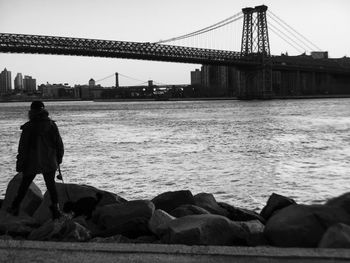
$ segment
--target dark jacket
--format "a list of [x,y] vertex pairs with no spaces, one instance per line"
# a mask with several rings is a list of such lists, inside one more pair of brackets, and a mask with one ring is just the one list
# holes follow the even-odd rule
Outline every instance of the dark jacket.
[[39,110],[33,110],[29,111],[29,117],[30,121],[21,126],[22,131],[19,144],[16,167],[16,172],[22,172],[25,174],[35,174],[49,172],[57,170],[58,166],[62,161],[64,150],[63,143],[56,124],[48,116],[48,112],[44,109]]

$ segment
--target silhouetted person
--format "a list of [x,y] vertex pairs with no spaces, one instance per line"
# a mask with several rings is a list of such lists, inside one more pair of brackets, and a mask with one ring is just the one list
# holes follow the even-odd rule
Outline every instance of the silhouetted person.
[[58,167],[62,160],[64,152],[63,143],[57,126],[54,121],[49,118],[49,114],[42,101],[33,101],[29,112],[28,113],[29,121],[21,126],[22,131],[19,143],[16,167],[16,171],[22,174],[22,180],[15,198],[11,206],[7,211],[14,215],[18,215],[20,204],[24,197],[31,183],[37,174],[43,174],[44,180],[52,202],[50,208],[54,219],[59,218],[61,214],[58,203],[57,193],[55,183],[55,174]]

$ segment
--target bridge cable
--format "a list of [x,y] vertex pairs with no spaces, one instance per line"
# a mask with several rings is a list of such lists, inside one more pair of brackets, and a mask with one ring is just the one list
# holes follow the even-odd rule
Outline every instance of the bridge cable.
[[293,31],[308,42],[309,43],[317,49],[319,50],[317,51],[321,51],[323,49],[321,49],[315,44],[308,39],[300,33],[297,31],[283,20],[277,16],[277,15],[272,12],[273,11],[268,10],[269,14],[271,14],[276,18],[279,20]]
[[[277,30],[273,29],[273,27],[270,27],[269,30],[276,34],[278,36],[287,43],[291,46],[296,50],[301,53],[302,53],[302,50],[301,50],[285,38],[279,33],[278,34]],[[269,26],[271,26],[270,23],[269,24],[268,22]]]
[[[296,41],[284,32],[278,28],[270,22],[268,22],[269,28],[270,29],[276,34],[276,32],[277,30],[281,35],[278,34],[279,38],[280,37],[284,40],[289,39],[288,43],[294,47],[295,48],[296,48],[295,45],[299,47],[297,50],[299,51],[302,50],[305,52],[308,49],[301,45]],[[289,41],[293,42],[294,44],[293,46]],[[274,31],[275,29],[276,31]],[[283,38],[282,37],[283,35]],[[302,49],[299,49],[300,48]]]
[[[285,36],[286,36],[290,39],[292,39],[292,35],[295,39],[295,41],[300,42],[300,44],[298,43],[299,46],[305,48],[303,49],[311,51],[315,48],[311,46],[299,37],[284,25],[279,21],[272,16],[268,15],[270,19],[271,19],[280,26],[283,30],[287,31],[288,35],[281,30]],[[291,36],[289,36],[290,34]]]
[[243,17],[241,12],[238,13],[230,17],[220,21],[214,24],[193,32],[176,37],[170,38],[171,39],[161,40],[157,42],[154,42],[154,44],[159,44],[164,43],[171,42],[194,36],[205,33],[228,24],[234,22]]

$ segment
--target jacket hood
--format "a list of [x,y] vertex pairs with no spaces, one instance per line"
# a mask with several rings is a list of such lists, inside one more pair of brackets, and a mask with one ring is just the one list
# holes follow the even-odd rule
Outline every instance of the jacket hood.
[[30,121],[36,121],[49,120],[49,115],[48,111],[44,109],[39,109],[41,110],[29,110],[28,115]]

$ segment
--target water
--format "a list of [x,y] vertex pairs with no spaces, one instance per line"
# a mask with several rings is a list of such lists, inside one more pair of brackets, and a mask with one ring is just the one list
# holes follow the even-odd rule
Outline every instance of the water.
[[[65,146],[65,153],[62,170],[66,182],[90,185],[116,193],[127,199],[147,199],[165,191],[188,189],[193,193],[206,192],[213,193],[217,200],[227,202],[233,205],[253,209],[262,208],[271,192],[276,192],[294,198],[297,202],[308,203],[321,203],[329,198],[349,191],[350,151],[350,99],[238,101],[153,102],[47,102],[46,106],[53,119],[57,121]],[[30,103],[0,103],[0,194],[4,195],[8,182],[15,173],[16,154],[20,132],[19,126],[26,121],[26,112]],[[46,190],[41,175],[34,180],[41,189]]]

